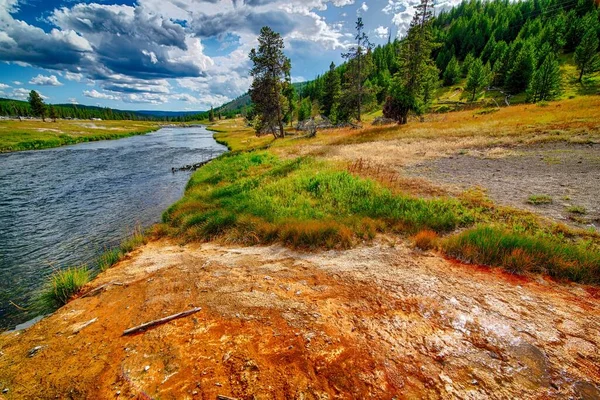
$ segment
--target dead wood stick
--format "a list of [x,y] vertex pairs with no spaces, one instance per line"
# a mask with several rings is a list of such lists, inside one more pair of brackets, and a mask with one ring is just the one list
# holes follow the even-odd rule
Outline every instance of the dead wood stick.
[[217,395],[217,400],[239,400],[235,398],[222,395]]
[[166,323],[176,319],[188,316],[197,312],[201,310],[200,306],[195,308],[176,314],[163,318],[145,323],[141,325],[128,329],[123,332],[123,336],[132,334],[146,329],[152,327]]
[[81,298],[83,298],[94,295],[95,294],[106,289],[108,286],[113,285],[119,286],[123,286],[125,285],[119,282],[110,282],[93,289],[86,293],[81,296]]
[[98,320],[98,318],[95,318],[91,320],[84,323],[77,327],[73,330],[73,334],[77,334],[78,333],[85,328],[89,326]]

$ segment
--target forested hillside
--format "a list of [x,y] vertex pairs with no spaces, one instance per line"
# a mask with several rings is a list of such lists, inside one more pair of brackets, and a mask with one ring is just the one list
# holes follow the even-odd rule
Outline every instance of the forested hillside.
[[[394,77],[414,63],[414,47],[411,55],[410,45],[425,43],[430,47],[431,64],[424,59],[420,69],[418,95],[412,100],[417,103],[413,111],[424,112],[450,87],[459,84],[465,102],[476,101],[490,89],[508,99],[516,95],[523,101],[551,100],[560,96],[565,90],[565,81],[572,81],[588,89],[586,93],[597,91],[597,78],[592,79],[591,74],[599,69],[598,43],[600,36],[600,13],[594,0],[528,0],[515,3],[503,0],[485,1],[464,1],[458,6],[433,17],[425,2],[407,37],[391,41],[386,45],[368,48],[362,66],[367,71],[364,83],[363,107],[368,110],[381,109],[394,89]],[[307,83],[299,93],[296,108],[300,120],[319,112],[335,120],[350,119],[352,115],[351,75],[348,70],[349,62],[339,66],[332,65],[328,72]],[[411,34],[417,27],[423,31],[422,37],[411,38]],[[407,54],[403,60],[403,48]]]

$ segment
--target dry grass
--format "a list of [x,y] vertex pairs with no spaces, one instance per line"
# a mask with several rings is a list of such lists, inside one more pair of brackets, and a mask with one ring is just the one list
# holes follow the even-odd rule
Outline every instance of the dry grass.
[[414,238],[415,246],[422,250],[428,250],[436,248],[438,243],[439,238],[436,232],[429,230],[423,230],[418,233]]

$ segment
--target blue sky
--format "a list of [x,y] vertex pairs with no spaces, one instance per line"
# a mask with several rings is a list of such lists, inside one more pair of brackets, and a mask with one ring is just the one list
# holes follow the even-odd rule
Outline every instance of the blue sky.
[[0,0],[0,97],[24,99],[32,88],[41,93],[49,103],[74,103],[105,106],[122,109],[185,110],[203,110],[220,105],[244,93],[250,85],[248,53],[256,44],[257,32],[266,24],[283,35],[287,54],[292,60],[292,76],[295,81],[310,80],[327,69],[331,61],[341,63],[341,53],[352,43],[354,24],[358,16],[362,16],[371,41],[377,44],[386,42],[388,35],[402,34],[412,16],[417,0],[377,0],[367,1],[343,0],[97,0]]

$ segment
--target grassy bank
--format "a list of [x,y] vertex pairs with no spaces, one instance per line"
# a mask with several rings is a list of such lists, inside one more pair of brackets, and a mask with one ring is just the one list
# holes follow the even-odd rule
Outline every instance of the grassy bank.
[[0,122],[0,152],[5,152],[42,149],[93,141],[119,139],[135,135],[145,134],[159,129],[159,125],[155,122],[135,121],[58,121],[54,123],[49,120],[45,122],[34,120],[6,120]]
[[101,253],[95,263],[96,268],[85,265],[77,267],[71,267],[54,272],[49,278],[47,283],[38,296],[34,306],[39,313],[48,313],[53,311],[67,303],[73,296],[77,295],[86,284],[99,272],[103,272],[114,265],[121,260],[129,253],[147,242],[147,235],[140,229],[136,229],[133,233],[123,240],[118,247],[107,249]]
[[[217,139],[233,150],[195,173],[189,183],[184,198],[165,212],[159,230],[162,234],[188,241],[218,240],[249,245],[278,242],[294,248],[348,248],[373,238],[378,232],[398,234],[411,239],[422,249],[437,249],[463,261],[501,267],[513,273],[544,273],[557,278],[592,284],[600,284],[600,236],[597,231],[575,229],[522,210],[496,205],[481,192],[474,189],[454,198],[425,182],[402,179],[383,164],[363,163],[363,155],[372,158],[386,157],[393,164],[398,156],[405,156],[402,161],[417,159],[421,153],[430,151],[437,156],[444,154],[435,149],[460,145],[480,149],[500,144],[505,146],[559,140],[578,143],[598,140],[600,127],[594,116],[600,97],[588,97],[561,101],[544,106],[526,105],[505,108],[493,113],[470,111],[428,116],[424,122],[401,127],[365,127],[359,130],[343,129],[321,132],[313,139],[292,137],[275,141],[270,136],[258,137],[240,120],[219,121],[211,127]],[[400,150],[400,155],[394,154],[388,144],[393,142]],[[348,152],[358,144],[362,154]],[[340,152],[351,160],[339,161]]]

